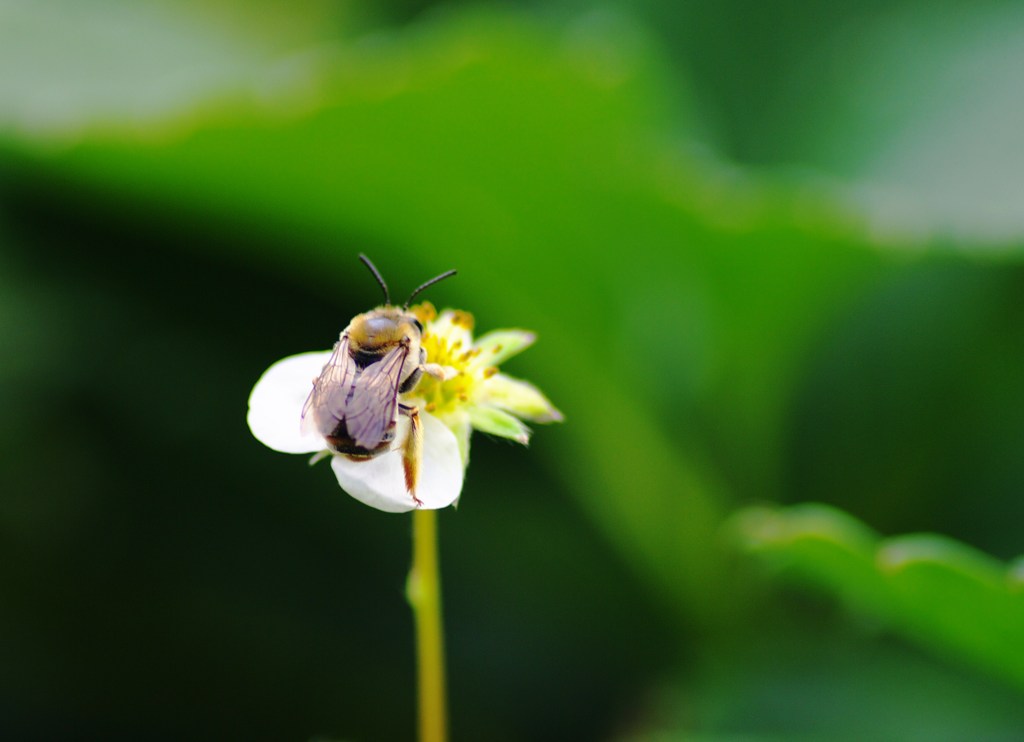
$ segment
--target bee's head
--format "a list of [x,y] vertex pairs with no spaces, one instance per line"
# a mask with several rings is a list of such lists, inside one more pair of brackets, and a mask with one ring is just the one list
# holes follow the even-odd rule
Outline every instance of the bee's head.
[[369,312],[359,315],[352,320],[349,329],[349,342],[354,351],[364,354],[381,353],[399,343],[407,340],[414,351],[412,357],[418,358],[423,326],[417,317],[407,309],[409,304],[416,295],[429,286],[456,273],[453,269],[426,282],[414,290],[405,304],[401,307],[391,305],[387,285],[377,269],[367,257],[361,254],[360,259],[368,268],[377,280],[384,293],[385,304]]

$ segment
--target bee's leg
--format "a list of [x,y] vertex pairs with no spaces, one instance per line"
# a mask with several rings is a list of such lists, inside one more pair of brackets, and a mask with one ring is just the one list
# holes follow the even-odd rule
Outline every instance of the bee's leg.
[[415,494],[418,481],[423,439],[423,431],[418,408],[412,405],[399,404],[399,413],[409,417],[410,426],[402,446],[403,466],[406,486],[419,508],[422,503]]
[[325,458],[329,457],[331,455],[331,451],[325,449],[314,454],[310,459],[308,463],[311,467]]
[[459,373],[458,370],[450,366],[444,366],[437,364],[429,363],[421,364],[420,368],[424,372],[440,381],[446,381],[452,379]]

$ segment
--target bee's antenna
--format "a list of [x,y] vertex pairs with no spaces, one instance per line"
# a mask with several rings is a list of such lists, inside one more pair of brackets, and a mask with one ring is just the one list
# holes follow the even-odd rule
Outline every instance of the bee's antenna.
[[407,309],[413,299],[423,290],[451,276],[456,275],[457,271],[453,269],[437,276],[427,281],[415,289],[410,295],[403,307],[403,309]]
[[358,258],[366,265],[378,282],[384,293],[385,300],[385,304],[390,304],[390,300],[389,291],[385,281],[378,270],[365,254],[360,253]]

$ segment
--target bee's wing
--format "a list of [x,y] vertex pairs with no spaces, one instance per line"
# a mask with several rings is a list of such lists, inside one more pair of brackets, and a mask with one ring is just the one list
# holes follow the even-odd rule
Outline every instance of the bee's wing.
[[348,433],[358,446],[372,448],[380,443],[395,417],[402,371],[409,351],[408,345],[402,343],[390,351],[379,361],[366,367],[356,376],[353,392],[346,401],[345,418]]
[[303,432],[315,432],[326,435],[338,425],[345,416],[345,401],[352,394],[352,390],[357,374],[356,364],[349,354],[348,332],[344,332],[335,345],[331,357],[323,367],[320,375],[313,383],[313,387],[303,407],[301,426]]

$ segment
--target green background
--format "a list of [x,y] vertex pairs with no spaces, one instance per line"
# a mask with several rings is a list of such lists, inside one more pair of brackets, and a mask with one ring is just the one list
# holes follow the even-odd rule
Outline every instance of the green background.
[[474,312],[478,329],[529,327],[540,341],[505,369],[538,384],[567,416],[565,424],[537,429],[529,449],[477,435],[460,507],[440,516],[454,740],[1018,740],[1024,732],[1024,509],[1024,94],[1024,9],[1018,3],[815,2],[435,3],[8,0],[0,9],[0,738],[409,740],[415,733],[414,645],[403,589],[410,553],[410,519],[371,510],[342,494],[326,466],[265,450],[245,427],[246,396],[262,371],[281,356],[328,347],[349,318],[379,302],[379,289],[355,255],[369,253],[398,295],[452,266],[460,276],[430,289],[427,299]]

